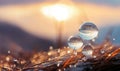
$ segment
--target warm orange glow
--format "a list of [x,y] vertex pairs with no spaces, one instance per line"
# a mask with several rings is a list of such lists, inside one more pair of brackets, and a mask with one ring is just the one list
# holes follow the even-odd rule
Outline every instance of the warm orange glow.
[[47,16],[54,17],[56,20],[61,21],[67,20],[69,18],[71,18],[69,17],[73,14],[73,10],[74,11],[72,7],[62,4],[55,4],[55,5],[43,7],[42,10],[43,14],[45,14]]

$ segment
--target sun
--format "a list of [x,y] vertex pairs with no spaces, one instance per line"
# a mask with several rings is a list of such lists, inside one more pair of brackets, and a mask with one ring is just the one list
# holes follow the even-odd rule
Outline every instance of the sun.
[[54,17],[56,20],[61,21],[68,20],[66,19],[70,18],[71,14],[72,16],[73,11],[72,7],[62,4],[54,4],[56,5],[47,6],[43,7],[42,10],[43,14],[45,14],[47,16]]

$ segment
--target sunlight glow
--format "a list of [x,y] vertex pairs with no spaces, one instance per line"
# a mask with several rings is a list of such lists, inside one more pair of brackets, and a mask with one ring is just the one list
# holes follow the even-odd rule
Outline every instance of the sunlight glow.
[[42,10],[43,14],[45,14],[47,16],[54,17],[56,20],[61,21],[67,20],[69,17],[70,19],[70,17],[73,13],[73,8],[69,6],[62,4],[54,4],[56,5],[47,6],[43,7]]

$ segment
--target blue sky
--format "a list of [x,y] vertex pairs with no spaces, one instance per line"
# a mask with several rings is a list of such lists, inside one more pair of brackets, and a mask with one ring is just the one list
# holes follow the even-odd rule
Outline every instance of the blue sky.
[[[120,6],[120,0],[71,0],[75,2],[80,2],[91,3],[103,5],[116,6]],[[0,0],[0,5],[4,5],[17,4],[30,3],[42,2],[49,1],[58,1],[56,0]]]
[[83,2],[92,3],[104,5],[115,6],[120,6],[120,0],[72,0],[78,2]]

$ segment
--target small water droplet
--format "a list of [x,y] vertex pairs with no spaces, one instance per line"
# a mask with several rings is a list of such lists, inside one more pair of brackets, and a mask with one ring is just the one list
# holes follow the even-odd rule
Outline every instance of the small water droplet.
[[82,60],[85,61],[88,59],[85,57],[83,57]]
[[70,52],[68,49],[67,53],[69,54]]
[[60,53],[60,51],[62,50],[58,49],[58,53]]
[[77,66],[75,63],[74,67],[76,68]]
[[112,54],[108,54],[109,58],[111,55]]
[[58,63],[57,66],[58,68],[60,65],[60,63]]
[[70,48],[74,49],[78,49],[82,47],[83,45],[83,41],[80,37],[76,36],[71,36],[68,40],[68,44]]
[[3,60],[1,60],[0,63],[3,63]]
[[12,53],[10,52],[12,51],[8,50],[8,54]]
[[67,68],[62,69],[65,71],[66,69]]
[[98,57],[94,55],[93,58],[94,58]]
[[69,65],[70,69],[72,66],[73,65]]
[[103,54],[106,52],[103,50],[100,51],[102,55]]
[[113,38],[113,41],[117,39]]
[[64,49],[68,48],[64,46]]
[[50,58],[48,58],[48,61],[53,60]]
[[77,51],[74,51],[74,55],[77,55],[78,54]]
[[95,39],[92,39],[93,42],[95,42]]
[[51,46],[50,45],[49,50],[53,50],[53,46]]
[[58,71],[61,71],[61,69],[58,69]]
[[51,52],[48,52],[48,55],[51,56]]
[[92,46],[88,45],[85,45],[82,51],[83,54],[88,58],[92,58],[93,50]]
[[6,61],[10,61],[10,57],[8,55],[6,58]]
[[18,60],[17,59],[13,59],[14,62],[18,62]]

